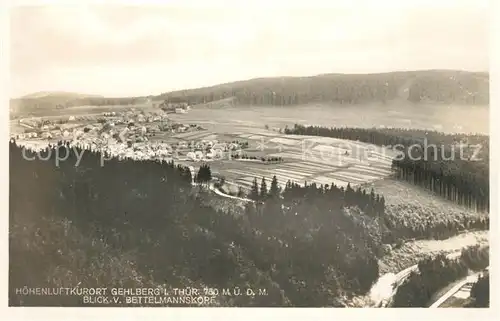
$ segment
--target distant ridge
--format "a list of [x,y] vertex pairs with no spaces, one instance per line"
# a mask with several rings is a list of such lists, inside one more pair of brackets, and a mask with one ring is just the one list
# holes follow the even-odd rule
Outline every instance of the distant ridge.
[[489,101],[489,72],[473,72],[454,70],[422,70],[418,71],[401,71],[371,74],[344,74],[336,73],[302,77],[282,77],[260,78],[221,84],[207,87],[169,92],[156,96],[155,99],[185,99],[193,103],[201,103],[235,96],[240,104],[251,105],[295,105],[321,102],[326,103],[354,104],[376,102],[384,102],[392,100],[404,100],[413,103],[418,103],[422,101],[447,104],[488,105]]
[[414,104],[422,102],[430,102],[438,104],[489,105],[489,73],[452,70],[422,70],[420,71],[401,71],[372,74],[325,74],[303,77],[283,77],[261,78],[231,82],[207,87],[175,91],[149,96],[115,98],[64,92],[40,92],[27,95],[10,101],[11,112],[26,112],[42,109],[53,109],[57,106],[69,107],[87,105],[131,105],[140,103],[147,99],[155,101],[185,101],[192,105],[207,103],[233,97],[236,105],[252,105],[259,106],[268,105],[279,106],[302,105],[312,103],[338,104],[349,105],[372,103],[384,103],[389,101],[408,102]]
[[16,99],[35,99],[53,97],[59,97],[76,98],[91,97],[95,98],[100,97],[102,98],[104,96],[96,95],[84,94],[71,92],[59,91],[39,91],[41,92],[37,92],[25,95],[18,98]]

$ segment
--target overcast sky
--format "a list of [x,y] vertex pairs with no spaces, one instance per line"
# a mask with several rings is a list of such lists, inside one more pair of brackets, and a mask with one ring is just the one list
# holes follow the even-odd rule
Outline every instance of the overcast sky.
[[112,96],[147,95],[257,77],[280,76],[301,76],[325,73],[361,73],[423,69],[443,69],[488,70],[488,9],[484,1],[475,0],[447,2],[435,1],[441,5],[428,6],[422,5],[423,1],[404,1],[405,5],[395,5],[379,0],[369,7],[349,5],[350,2],[329,2],[329,8],[267,7],[217,7],[207,8],[102,6],[98,7],[18,7],[11,10],[11,96],[15,97],[38,91],[65,91]]

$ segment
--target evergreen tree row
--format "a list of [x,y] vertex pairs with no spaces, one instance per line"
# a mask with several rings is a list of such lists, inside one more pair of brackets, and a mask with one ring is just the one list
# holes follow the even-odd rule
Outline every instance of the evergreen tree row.
[[[367,291],[378,276],[377,253],[381,244],[366,227],[356,220],[365,214],[353,217],[339,206],[332,207],[326,197],[313,197],[317,192],[310,188],[304,193],[289,193],[282,201],[276,181],[265,187],[266,200],[256,206],[249,204],[244,213],[217,210],[205,204],[198,189],[192,187],[191,170],[172,162],[121,160],[113,158],[101,163],[101,153],[72,148],[62,143],[39,151],[27,150],[11,141],[9,148],[10,157],[9,240],[9,305],[83,306],[82,298],[71,296],[19,296],[14,289],[26,286],[31,288],[42,287],[122,287],[126,288],[167,286],[174,288],[195,287],[267,289],[267,296],[218,296],[216,306],[342,306],[348,297]],[[56,151],[62,157],[69,151],[68,157],[56,164]],[[209,172],[209,166],[203,166],[198,173]]]
[[266,177],[261,178],[260,186],[255,177],[249,193],[247,197],[261,203],[265,202],[270,198],[279,200],[283,207],[283,211],[287,211],[299,204],[305,204],[304,209],[312,203],[323,202],[326,211],[330,208],[345,208],[356,207],[360,209],[364,215],[373,218],[378,218],[380,236],[383,243],[394,244],[402,240],[413,239],[445,239],[453,236],[465,230],[487,230],[489,226],[489,218],[485,216],[474,217],[465,215],[461,217],[449,217],[445,215],[440,217],[420,218],[415,212],[403,216],[403,210],[386,212],[385,207],[385,199],[383,195],[376,194],[372,188],[369,193],[360,187],[354,189],[348,184],[345,188],[337,186],[333,183],[329,185],[318,185],[314,183],[301,185],[295,182],[288,181],[282,191],[279,187],[276,175],[271,182],[271,186],[268,190]]

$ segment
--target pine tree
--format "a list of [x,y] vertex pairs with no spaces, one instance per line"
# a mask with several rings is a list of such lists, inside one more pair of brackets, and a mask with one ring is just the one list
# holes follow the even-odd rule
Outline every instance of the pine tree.
[[257,180],[257,178],[254,178],[254,179],[251,190],[249,196],[250,199],[257,200],[259,199],[259,190]]
[[260,198],[261,200],[265,200],[266,199],[268,195],[267,184],[265,178],[266,177],[263,177],[261,182],[260,193]]
[[277,179],[276,175],[274,175],[272,180],[269,192],[269,195],[274,198],[276,198],[278,197],[280,192],[280,188],[279,188]]

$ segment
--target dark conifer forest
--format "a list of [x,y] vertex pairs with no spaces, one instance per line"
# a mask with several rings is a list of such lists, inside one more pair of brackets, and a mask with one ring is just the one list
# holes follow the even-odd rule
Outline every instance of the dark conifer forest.
[[[52,305],[75,306],[84,305],[79,297],[28,296],[21,299],[15,295],[15,289],[22,287],[111,287],[218,288],[266,288],[266,296],[217,296],[215,305],[226,306],[345,306],[350,297],[367,293],[379,276],[378,259],[383,253],[384,244],[422,236],[429,237],[450,236],[470,227],[488,229],[489,219],[480,217],[469,218],[465,221],[442,224],[438,218],[421,226],[398,225],[396,217],[385,215],[385,197],[360,188],[310,184],[303,186],[290,182],[281,190],[275,177],[256,182],[249,196],[257,201],[239,209],[223,210],[206,205],[199,193],[206,183],[195,187],[190,168],[160,161],[140,161],[112,159],[101,164],[101,154],[60,143],[36,154],[10,141],[10,160],[9,305]],[[204,164],[193,179],[201,183],[209,182],[211,176],[210,166]],[[56,151],[63,156],[69,151],[69,157],[55,166]],[[83,156],[77,167],[77,154]]]
[[[48,160],[41,161],[31,150],[24,153],[22,147],[10,142],[10,230],[9,237],[10,305],[83,305],[79,297],[28,296],[21,299],[15,295],[15,289],[22,287],[113,287],[172,287],[255,288],[266,289],[267,296],[218,296],[216,304],[226,306],[343,306],[345,299],[353,295],[366,292],[378,276],[377,252],[381,242],[375,237],[378,232],[367,229],[359,220],[373,220],[374,212],[367,216],[360,211],[355,218],[342,207],[352,201],[340,202],[341,194],[326,196],[322,189],[290,187],[282,201],[272,181],[269,195],[263,195],[267,200],[257,206],[249,205],[240,213],[224,212],[204,205],[198,196],[189,169],[169,163],[112,159],[101,166],[99,153],[86,151],[79,165],[75,167],[76,154],[83,151],[70,149],[70,157],[55,167],[55,149],[65,156],[66,149],[63,143],[44,150],[39,154]],[[366,203],[372,202],[372,196],[364,196]]]

